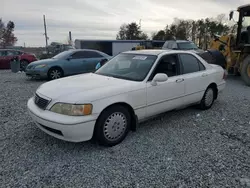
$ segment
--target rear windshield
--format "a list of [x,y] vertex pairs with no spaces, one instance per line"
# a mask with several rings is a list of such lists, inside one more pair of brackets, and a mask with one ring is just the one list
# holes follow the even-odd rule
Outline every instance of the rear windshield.
[[189,50],[198,49],[198,48],[194,43],[190,42],[180,42],[182,43],[178,43],[179,49],[182,50]]

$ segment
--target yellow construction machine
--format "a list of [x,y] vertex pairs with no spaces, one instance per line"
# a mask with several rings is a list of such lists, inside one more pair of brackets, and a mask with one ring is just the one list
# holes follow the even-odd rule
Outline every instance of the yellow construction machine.
[[[223,66],[228,72],[229,74],[240,75],[245,83],[249,86],[250,86],[250,4],[247,5],[241,6],[240,6],[237,10],[239,14],[238,22],[234,25],[238,27],[237,28],[236,36],[233,35],[235,34],[231,34],[223,36],[214,35],[214,39],[210,42],[210,49],[217,50],[221,52],[225,58],[226,60]],[[233,19],[234,11],[231,11],[229,15],[229,20]],[[247,29],[243,31],[242,32],[243,28],[243,27]]]

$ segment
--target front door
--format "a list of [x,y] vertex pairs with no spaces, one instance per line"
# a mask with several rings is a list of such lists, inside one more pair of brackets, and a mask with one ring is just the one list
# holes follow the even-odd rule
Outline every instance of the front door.
[[86,63],[85,55],[84,51],[80,51],[73,53],[69,58],[69,60],[66,60],[64,63],[64,68],[67,73],[67,75],[71,75],[76,74],[83,73],[87,72],[86,67],[84,66]]
[[[178,58],[179,57],[175,54],[170,54],[172,55],[168,55],[164,56],[160,59],[158,64],[150,77],[148,82],[147,83],[147,116],[152,116],[170,110],[177,108],[183,105],[183,98],[185,90],[184,86],[184,80],[182,75],[180,75],[180,68]],[[153,78],[157,73],[163,73],[167,74],[169,78],[166,82],[159,82],[154,87],[151,83],[151,82]]]

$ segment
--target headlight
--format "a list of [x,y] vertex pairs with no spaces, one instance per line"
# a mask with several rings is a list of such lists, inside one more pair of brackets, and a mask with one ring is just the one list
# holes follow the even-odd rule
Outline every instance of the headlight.
[[61,114],[72,116],[79,116],[90,115],[92,112],[92,105],[90,104],[82,104],[84,105],[76,104],[59,103],[55,103],[57,104],[54,104],[50,110],[50,111]]
[[42,68],[48,66],[46,64],[43,64],[35,66],[35,68]]

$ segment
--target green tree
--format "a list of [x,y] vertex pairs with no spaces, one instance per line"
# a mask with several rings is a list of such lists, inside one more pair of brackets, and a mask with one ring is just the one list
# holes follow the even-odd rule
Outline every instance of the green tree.
[[139,40],[141,39],[146,40],[148,39],[148,35],[142,31],[141,30],[140,26],[134,22],[127,24],[122,24],[120,27],[120,29],[117,35],[116,39],[119,40]]
[[8,25],[6,27],[2,21],[2,19],[0,19],[0,46],[4,48],[6,48],[8,46],[12,46],[16,43],[17,39],[14,34],[14,32],[13,34],[15,26],[14,22],[10,21],[6,24]]
[[152,38],[154,40],[165,40],[166,34],[164,30],[161,30],[157,32]]
[[139,39],[144,40],[148,40],[149,38],[147,34],[143,32],[142,32],[139,37]]
[[122,24],[120,27],[120,29],[116,37],[116,39],[121,40],[126,40],[127,25],[126,24]]
[[213,34],[223,35],[227,34],[232,31],[232,26],[228,25],[230,24],[227,20],[225,14],[221,14],[214,18],[210,18],[195,20],[187,20],[183,19],[175,18],[172,24],[166,26],[164,30],[160,30],[154,33],[151,39],[165,40],[180,39],[187,40],[191,40],[195,43],[201,48],[207,49],[210,42],[213,36]]

